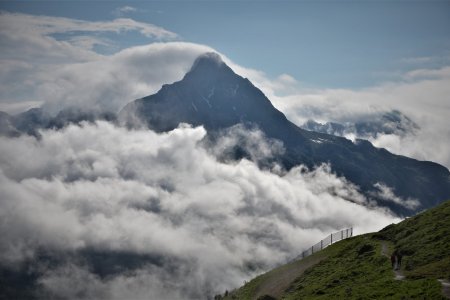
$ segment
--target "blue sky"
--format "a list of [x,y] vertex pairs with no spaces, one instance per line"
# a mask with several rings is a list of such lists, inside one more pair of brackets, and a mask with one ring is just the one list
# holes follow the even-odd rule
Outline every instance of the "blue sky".
[[[423,68],[438,68],[450,63],[450,1],[399,1],[395,2],[381,1],[321,1],[317,2],[301,1],[180,1],[122,2],[98,1],[94,2],[80,1],[48,2],[38,1],[0,2],[0,9],[4,11],[73,18],[92,21],[105,21],[123,17],[160,26],[177,34],[178,40],[203,44],[213,47],[241,65],[263,71],[272,77],[285,73],[292,75],[305,86],[337,88],[361,88],[400,78],[407,71]],[[153,40],[136,33],[106,35],[116,43],[116,47],[98,50],[113,52],[130,46],[147,44]],[[118,14],[117,8],[131,6],[136,10]]]

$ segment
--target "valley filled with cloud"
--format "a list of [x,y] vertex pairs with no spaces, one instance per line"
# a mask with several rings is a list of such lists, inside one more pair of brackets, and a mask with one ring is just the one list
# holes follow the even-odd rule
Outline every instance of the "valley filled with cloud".
[[[203,128],[184,125],[168,133],[158,134],[146,129],[127,130],[107,122],[98,122],[94,124],[71,125],[64,129],[41,131],[41,138],[26,136],[15,138],[1,138],[1,199],[0,207],[2,222],[1,264],[15,265],[38,258],[40,252],[53,252],[68,256],[53,268],[43,263],[43,275],[38,280],[45,289],[57,295],[72,298],[125,298],[133,293],[135,300],[149,294],[168,299],[197,298],[205,294],[219,293],[238,285],[261,271],[294,258],[305,248],[330,232],[353,226],[358,233],[376,230],[399,219],[385,210],[371,207],[367,199],[349,182],[332,174],[326,165],[309,171],[299,166],[287,172],[274,165],[272,170],[262,170],[254,163],[248,160],[222,162],[214,155],[221,149],[220,154],[233,145],[233,131],[213,145],[203,143],[206,132]],[[142,258],[142,263],[123,272],[104,278],[90,272],[91,266],[75,258],[85,251],[123,253]],[[262,151],[255,152],[256,157],[270,156],[273,151],[280,151],[280,145],[267,142],[261,133],[249,133]],[[257,151],[250,144],[247,149],[250,153]],[[146,256],[157,257],[156,262]]]

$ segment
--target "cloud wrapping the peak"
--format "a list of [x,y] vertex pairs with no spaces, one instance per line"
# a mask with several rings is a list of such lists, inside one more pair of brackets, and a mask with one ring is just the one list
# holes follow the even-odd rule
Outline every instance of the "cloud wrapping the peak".
[[67,66],[55,72],[56,81],[49,81],[40,88],[41,98],[47,97],[45,104],[49,109],[55,111],[72,106],[83,109],[102,111],[111,111],[116,112],[129,102],[134,100],[157,92],[163,84],[180,80],[189,69],[197,56],[212,49],[205,46],[186,43],[175,42],[173,43],[156,43],[144,46],[130,48],[108,57],[96,61]]
[[[0,110],[12,113],[16,113],[45,104],[48,110],[54,113],[63,108],[71,107],[100,111],[116,111],[132,100],[155,93],[164,84],[180,80],[189,69],[199,55],[210,52],[219,53],[215,49],[204,45],[183,42],[155,43],[143,46],[131,47],[121,50],[111,39],[102,37],[101,33],[126,33],[135,30],[148,37],[163,41],[177,39],[177,34],[160,27],[124,18],[119,18],[111,21],[93,22],[66,18],[30,15],[17,13],[1,12],[0,17],[0,99]],[[220,54],[223,60],[239,74],[248,77],[267,93],[272,89],[291,89],[296,82],[291,76],[284,74],[274,81],[270,80],[263,72],[242,67],[234,63],[224,55]],[[101,45],[114,53],[106,56],[95,49]],[[69,33],[69,37],[63,38]]]
[[[145,46],[135,47],[123,50],[111,56],[100,57],[95,60],[84,62],[63,65],[58,68],[48,67],[32,67],[31,72],[27,72],[28,64],[20,67],[24,70],[17,73],[17,65],[13,66],[9,73],[15,72],[16,76],[25,81],[29,88],[21,101],[16,98],[11,106],[4,102],[2,108],[8,110],[9,107],[16,107],[18,102],[28,100],[31,93],[34,100],[43,105],[51,112],[55,113],[64,108],[74,107],[90,111],[109,111],[116,112],[129,102],[134,100],[157,92],[163,84],[180,80],[190,68],[194,60],[201,54],[213,50],[206,46],[187,43],[175,42],[171,43],[156,43]],[[24,87],[15,82],[11,86],[9,81],[5,81],[2,95],[6,98]]]
[[[152,24],[144,23],[125,18],[119,18],[111,21],[95,22],[58,17],[40,16],[16,13],[0,12],[0,109],[12,113],[20,112],[32,107],[40,106],[47,101],[51,103],[60,102],[61,105],[68,105],[78,95],[83,99],[91,98],[93,106],[100,101],[107,103],[108,99],[96,99],[95,96],[108,97],[101,91],[96,94],[97,89],[107,88],[99,84],[97,88],[89,82],[95,79],[92,83],[98,84],[102,77],[110,81],[109,87],[127,85],[137,78],[124,79],[119,77],[121,73],[113,74],[107,64],[114,64],[114,59],[95,51],[95,47],[100,46],[117,52],[121,49],[113,40],[103,37],[103,33],[114,33],[119,34],[136,31],[149,38],[159,41],[173,40],[177,38],[176,34]],[[85,86],[76,86],[76,91],[71,80],[80,81],[87,78]],[[130,94],[120,94],[116,97],[122,97],[122,103],[130,100]],[[138,79],[137,86],[151,82],[151,78],[144,81]],[[116,103],[113,98],[113,103],[104,109],[111,109]],[[118,77],[124,82],[113,81]],[[83,107],[90,104],[83,102]]]

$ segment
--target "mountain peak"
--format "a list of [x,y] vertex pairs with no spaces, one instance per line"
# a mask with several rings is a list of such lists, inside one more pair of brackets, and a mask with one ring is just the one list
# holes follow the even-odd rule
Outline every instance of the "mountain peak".
[[203,54],[196,58],[190,70],[190,72],[194,71],[195,69],[207,66],[211,67],[215,67],[217,68],[225,64],[222,59],[220,55],[214,52],[208,52]]
[[195,60],[189,72],[185,76],[185,78],[194,78],[203,80],[207,80],[216,79],[224,76],[228,78],[236,76],[232,69],[225,64],[219,54],[213,52],[209,52],[201,55]]
[[373,147],[368,141],[353,143],[345,138],[303,130],[292,123],[272,105],[269,99],[247,79],[240,76],[224,63],[217,53],[206,53],[197,58],[191,69],[182,80],[165,86],[155,94],[137,100],[123,108],[119,118],[134,125],[136,117],[154,130],[160,132],[172,130],[178,127],[180,123],[188,123],[194,126],[203,126],[211,135],[218,134],[223,130],[239,124],[256,126],[269,138],[281,141],[285,149],[284,154],[276,158],[284,168],[288,169],[301,164],[311,168],[325,163],[331,166],[334,173],[356,184],[368,199],[373,199],[383,206],[391,209],[400,215],[409,215],[413,212],[401,202],[389,201],[376,184],[382,183],[400,199],[419,199],[423,209],[431,206],[450,196],[449,171],[444,167],[427,162],[420,162],[404,157],[393,155],[387,151]]

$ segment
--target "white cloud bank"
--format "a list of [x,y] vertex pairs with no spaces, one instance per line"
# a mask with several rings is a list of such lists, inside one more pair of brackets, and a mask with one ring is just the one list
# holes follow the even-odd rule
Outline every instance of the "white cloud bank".
[[[78,94],[83,100],[90,95],[94,104],[96,103],[94,84],[98,84],[102,76],[106,80],[117,77],[112,83],[121,86],[121,72],[106,68],[102,74],[97,68],[109,65],[115,58],[95,52],[94,47],[100,45],[112,50],[119,46],[112,41],[103,37],[102,33],[113,33],[120,34],[135,31],[150,39],[161,41],[172,40],[178,38],[176,34],[165,29],[151,24],[139,22],[125,18],[121,18],[110,21],[94,22],[58,17],[40,16],[16,13],[0,12],[0,110],[15,113],[41,105],[45,102],[70,104],[72,98],[76,99]],[[116,97],[123,97],[123,101],[129,101],[134,94],[127,95],[120,94]],[[123,82],[126,87],[134,78],[130,78]],[[112,98],[112,104],[108,108],[116,104]],[[136,85],[143,84],[141,79]],[[108,96],[99,92],[100,96]]]
[[378,189],[378,191],[375,195],[384,200],[393,202],[399,205],[401,205],[409,209],[415,209],[419,207],[420,206],[420,202],[416,199],[410,198],[406,199],[406,200],[400,197],[396,196],[392,189],[390,187],[378,182],[373,186]]
[[[398,220],[381,210],[371,209],[356,203],[365,203],[366,199],[352,185],[330,173],[326,165],[308,173],[303,167],[297,167],[286,173],[262,171],[252,162],[244,160],[230,164],[220,163],[214,154],[230,145],[230,135],[221,141],[226,145],[208,149],[202,141],[206,133],[202,127],[194,128],[183,126],[165,134],[157,134],[148,130],[129,130],[104,122],[89,125],[71,126],[59,131],[43,131],[41,140],[26,135],[19,138],[0,138],[0,231],[2,238],[0,246],[0,263],[14,264],[26,258],[32,258],[36,250],[40,248],[69,251],[91,248],[103,251],[124,251],[137,254],[148,254],[177,259],[177,270],[146,265],[135,271],[103,278],[90,274],[88,269],[76,263],[48,271],[40,280],[43,285],[57,295],[73,298],[139,298],[149,295],[164,299],[197,298],[206,292],[216,293],[238,286],[258,272],[294,257],[322,237],[336,230],[353,226],[357,233],[373,231]],[[279,144],[264,140],[261,134],[250,133],[252,140],[260,139],[259,144],[279,152]],[[257,266],[252,272],[246,265]],[[262,153],[270,156],[272,151],[268,150]],[[344,199],[352,199],[355,204]]]
[[450,128],[449,124],[450,110],[450,67],[446,67],[439,70],[418,70],[409,75],[413,79],[397,83],[387,83],[376,87],[359,90],[336,89],[308,91],[298,91],[288,96],[281,97],[273,95],[274,104],[282,111],[286,112],[288,118],[298,125],[303,124],[308,118],[323,122],[331,121],[338,122],[355,122],[369,120],[375,116],[380,116],[384,111],[399,110],[414,121],[421,128],[412,130],[407,135],[390,135],[380,134],[376,137],[369,139],[375,146],[385,148],[394,153],[408,156],[421,160],[431,160],[450,168]]

